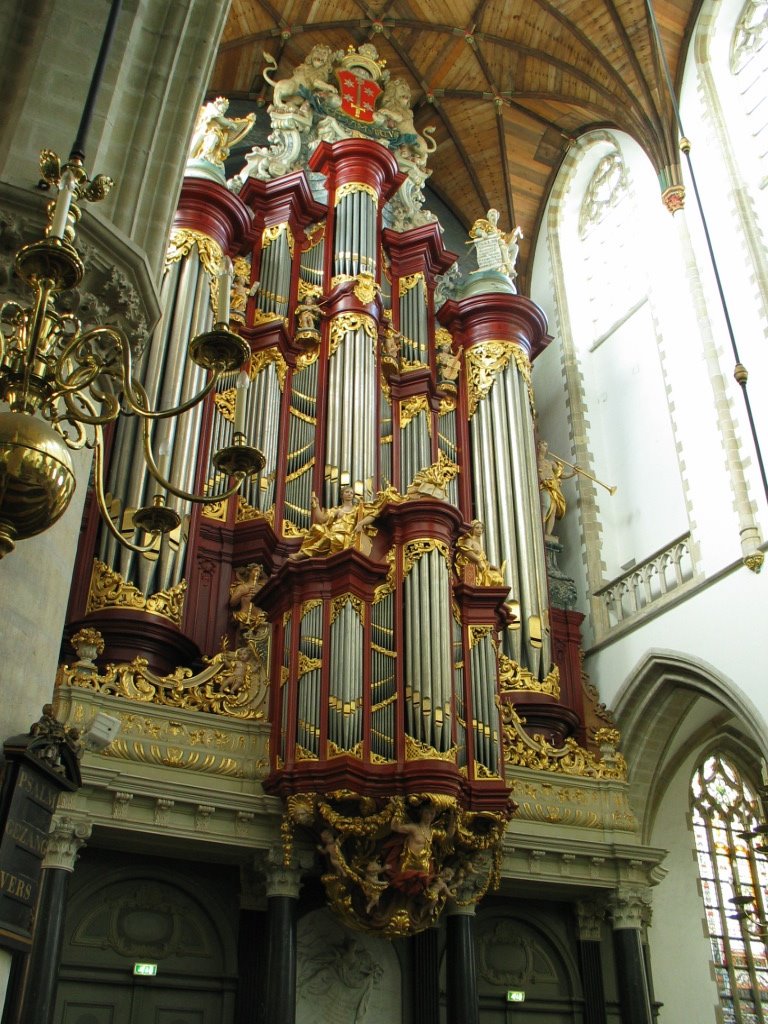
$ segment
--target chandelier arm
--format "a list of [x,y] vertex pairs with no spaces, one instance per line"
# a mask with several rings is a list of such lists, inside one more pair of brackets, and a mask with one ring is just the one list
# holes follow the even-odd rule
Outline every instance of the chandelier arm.
[[103,479],[104,464],[103,459],[103,437],[101,427],[97,425],[95,429],[94,454],[94,477],[96,494],[99,511],[108,530],[121,545],[137,553],[148,553],[156,548],[155,539],[148,545],[139,545],[130,541],[117,529],[108,511],[104,494]]
[[85,404],[92,408],[91,402],[86,400],[80,389],[69,389],[54,396],[63,400],[69,414],[67,418],[69,422],[99,427],[115,420],[119,412],[119,404],[113,395],[105,394],[101,395],[101,400],[107,403],[111,409],[106,413],[98,414],[93,411],[89,414],[84,412],[75,405],[74,399],[75,395]]
[[226,491],[220,494],[206,496],[188,492],[176,487],[160,473],[151,451],[151,422],[145,418],[143,425],[143,442],[145,461],[151,475],[159,485],[167,490],[176,497],[198,504],[211,504],[224,501],[237,493],[246,477],[244,473],[236,473],[233,477],[235,483]]
[[137,393],[141,401],[147,401],[146,393],[137,379],[131,379],[129,385],[124,382],[124,389],[123,393],[126,403],[131,411],[139,416],[145,421],[165,419],[175,417],[193,408],[211,393],[218,382],[222,371],[216,370],[212,374],[210,379],[202,390],[190,399],[173,408],[157,410],[150,410],[142,407],[136,399]]

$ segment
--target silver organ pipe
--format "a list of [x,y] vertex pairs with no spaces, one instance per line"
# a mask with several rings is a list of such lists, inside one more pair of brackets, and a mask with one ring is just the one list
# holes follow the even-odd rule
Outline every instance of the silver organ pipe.
[[[210,278],[201,263],[197,248],[193,246],[187,254],[167,265],[161,292],[164,315],[154,333],[143,358],[140,373],[150,404],[156,407],[174,405],[200,391],[205,373],[187,359],[187,347],[190,338],[210,327],[212,320],[210,304]],[[141,427],[137,417],[120,417],[106,484],[107,492],[122,500],[121,515],[130,517],[136,508],[150,503],[158,487],[146,470],[142,454]],[[122,547],[104,530],[99,551],[101,560],[135,582],[145,594],[172,586],[181,580],[185,546],[178,534],[161,547],[158,559],[142,557]],[[159,444],[164,441],[170,446],[170,477],[183,488],[190,487],[194,480],[203,410],[202,404],[177,420],[164,420],[154,426],[152,440],[156,459]],[[169,503],[183,516],[188,510],[180,499],[171,496]]]

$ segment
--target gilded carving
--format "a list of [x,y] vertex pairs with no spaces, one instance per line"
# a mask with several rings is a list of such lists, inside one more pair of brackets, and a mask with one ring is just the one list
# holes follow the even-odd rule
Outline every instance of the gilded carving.
[[361,182],[347,182],[339,187],[336,191],[334,199],[334,206],[337,206],[346,196],[361,193],[367,194],[373,201],[375,205],[378,205],[378,195],[375,189],[371,185]]
[[401,428],[405,427],[417,416],[422,412],[426,413],[427,417],[427,428],[431,437],[431,419],[429,415],[431,411],[428,398],[425,394],[415,395],[403,400],[399,403],[400,409],[400,424]]
[[271,347],[255,351],[251,356],[250,361],[249,375],[252,381],[257,377],[259,373],[269,365],[274,365],[280,389],[283,392],[288,370],[287,363],[277,347]]
[[278,322],[287,323],[287,318],[275,312],[266,312],[257,307],[253,310],[252,317],[254,326],[255,325]]
[[579,746],[573,738],[567,738],[563,747],[555,747],[540,736],[530,737],[523,728],[524,723],[509,702],[503,701],[501,705],[504,756],[506,763],[541,771],[554,772],[575,776],[622,781],[627,780],[627,764],[625,758],[610,747],[609,756],[598,758],[589,751]]
[[475,413],[478,403],[488,395],[498,374],[504,370],[513,359],[524,379],[529,392],[529,398],[533,405],[530,371],[530,362],[525,352],[516,342],[506,341],[486,341],[465,350],[465,358],[467,370],[468,402],[468,415],[470,419]]
[[434,747],[424,742],[417,740],[407,734],[405,736],[405,756],[407,761],[433,759],[448,761],[452,763],[456,762],[457,749],[455,746],[446,751],[439,751]]
[[270,526],[274,526],[274,519],[275,509],[273,504],[269,509],[263,511],[251,506],[241,495],[237,495],[236,522],[246,522],[260,519],[266,521]]
[[171,588],[147,597],[134,585],[126,582],[120,574],[99,560],[95,558],[86,605],[86,614],[102,609],[112,607],[125,608],[148,612],[167,619],[177,626],[181,623],[187,581],[183,580]]
[[502,836],[514,806],[510,804],[504,812],[468,812],[453,797],[432,792],[403,797],[375,798],[344,790],[326,794],[306,794],[289,798],[283,824],[284,862],[290,862],[295,826],[311,828],[327,867],[322,879],[330,904],[347,924],[389,938],[409,935],[434,925],[448,898],[463,906],[477,903],[488,890],[498,884]]
[[331,603],[330,622],[333,623],[336,619],[345,605],[349,602],[362,625],[365,625],[365,603],[358,597],[350,593],[346,593],[333,599]]
[[421,282],[423,286],[425,280],[423,272],[420,271],[413,274],[402,277],[398,280],[398,293],[401,298],[403,296]]
[[202,516],[216,521],[225,522],[227,518],[228,506],[229,499],[221,501],[208,503],[203,506],[201,512]]
[[107,665],[103,673],[82,670],[78,663],[72,666],[60,665],[55,685],[78,687],[139,702],[213,713],[241,719],[259,720],[264,718],[269,676],[269,627],[263,623],[251,631],[246,645],[228,651],[225,643],[217,654],[205,659],[207,666],[196,675],[188,668],[178,668],[171,674],[161,677],[151,672],[145,659],[137,658],[129,663]]
[[279,224],[267,226],[263,229],[262,236],[262,249],[267,249],[272,243],[278,239],[281,233],[285,232],[291,257],[294,255],[295,240],[289,224],[284,222]]
[[346,312],[332,319],[330,329],[330,354],[333,355],[346,335],[351,332],[362,329],[369,338],[376,340],[376,324],[374,319],[367,314]]
[[438,450],[438,460],[430,466],[418,471],[407,489],[406,499],[414,499],[422,496],[433,497],[439,500],[447,500],[447,486],[459,473],[459,466],[447,457],[442,450]]
[[443,556],[450,570],[450,559],[447,545],[442,541],[431,538],[422,538],[406,543],[402,549],[403,569],[403,578],[407,577],[414,565],[423,555],[436,550]]
[[394,591],[396,582],[397,561],[396,552],[396,548],[392,547],[386,554],[386,559],[388,566],[388,570],[386,580],[375,589],[372,603],[376,604]]
[[501,694],[517,691],[529,691],[551,695],[556,700],[560,699],[559,669],[557,665],[553,666],[544,679],[540,680],[517,662],[501,653],[499,657],[500,674],[499,672]]
[[201,265],[210,277],[214,277],[218,275],[222,267],[224,255],[219,244],[203,232],[186,228],[177,228],[172,231],[167,252],[165,258],[165,267],[180,260],[189,254],[193,246],[197,247]]

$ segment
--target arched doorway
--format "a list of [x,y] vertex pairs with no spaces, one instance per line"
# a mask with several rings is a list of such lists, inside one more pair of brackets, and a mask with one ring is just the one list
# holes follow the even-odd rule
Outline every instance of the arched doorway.
[[104,872],[97,856],[84,866],[68,906],[55,1015],[56,1024],[229,1024],[233,1020],[236,984],[235,920],[229,920],[226,909],[210,890],[195,879],[165,866],[118,867]]

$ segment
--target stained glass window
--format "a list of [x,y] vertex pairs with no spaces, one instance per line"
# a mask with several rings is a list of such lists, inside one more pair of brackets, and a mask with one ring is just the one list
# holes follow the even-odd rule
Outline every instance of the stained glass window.
[[711,756],[705,760],[692,779],[692,818],[706,920],[724,1024],[768,1024],[768,951],[764,926],[768,901],[768,858],[757,849],[754,832],[760,821],[757,795],[732,762],[722,756]]

